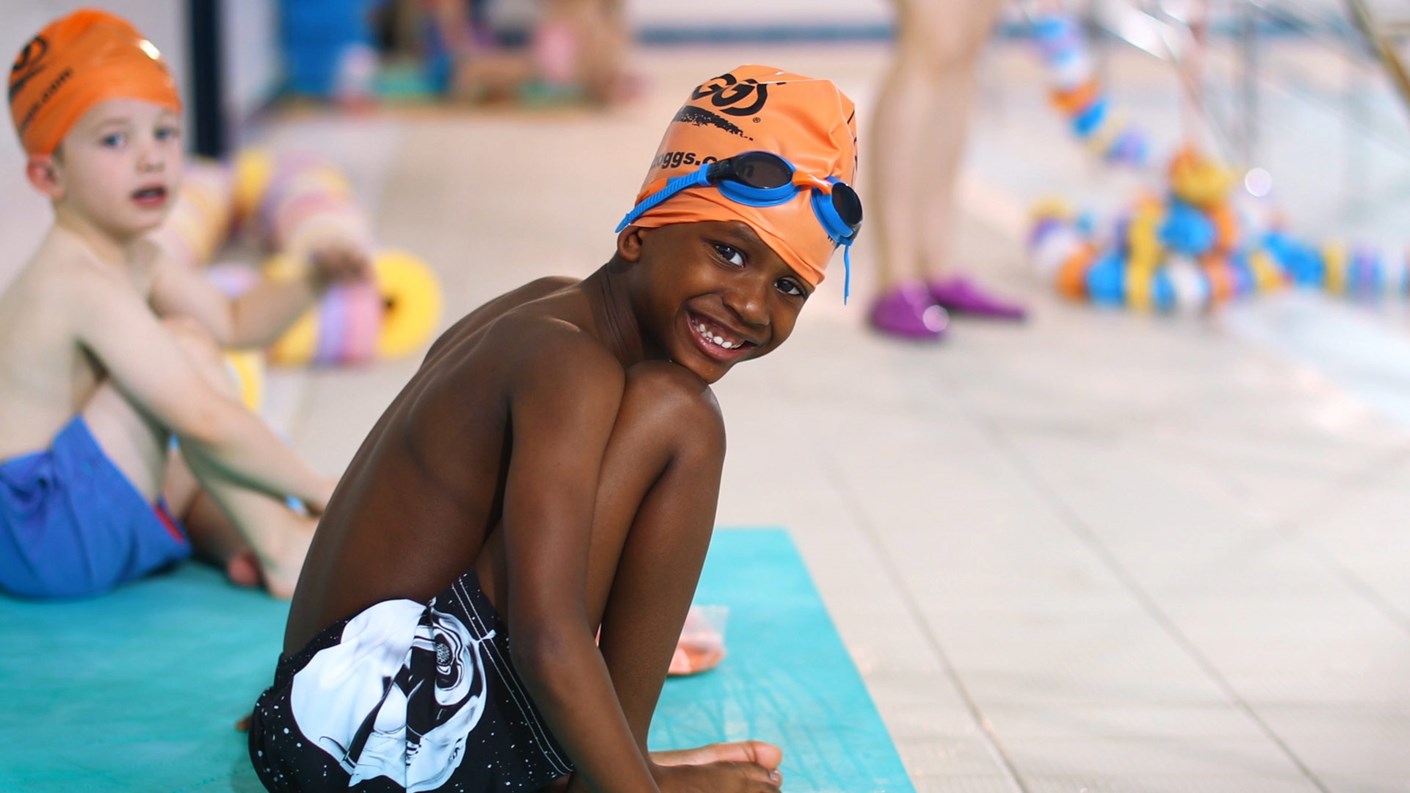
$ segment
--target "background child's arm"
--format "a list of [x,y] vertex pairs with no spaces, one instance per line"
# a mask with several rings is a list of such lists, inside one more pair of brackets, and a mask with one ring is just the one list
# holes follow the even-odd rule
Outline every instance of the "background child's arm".
[[507,327],[503,334],[534,353],[523,356],[509,396],[513,443],[503,513],[508,593],[506,610],[514,662],[554,734],[572,757],[579,773],[595,791],[656,791],[656,784],[623,713],[607,669],[596,646],[585,600],[594,506],[603,457],[620,402],[625,378],[621,365],[601,347],[575,329]]
[[274,343],[313,302],[331,285],[365,280],[370,277],[370,259],[359,246],[329,244],[312,253],[300,271],[291,277],[266,277],[244,294],[232,299],[210,282],[202,272],[164,256],[160,257],[152,289],[152,307],[161,316],[180,315],[190,317],[206,328],[221,346],[232,348],[264,347]]
[[116,388],[142,411],[187,443],[201,446],[230,479],[278,497],[296,496],[316,512],[324,509],[334,483],[310,469],[258,418],[204,376],[187,353],[126,281],[101,275],[73,285],[77,341],[101,362]]

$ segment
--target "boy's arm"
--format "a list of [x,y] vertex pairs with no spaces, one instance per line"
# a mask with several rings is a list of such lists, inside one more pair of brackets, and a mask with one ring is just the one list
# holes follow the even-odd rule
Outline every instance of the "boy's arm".
[[221,346],[229,348],[263,347],[274,343],[331,284],[367,279],[371,267],[365,254],[351,248],[330,248],[312,255],[300,274],[292,277],[264,277],[251,289],[233,300],[220,290],[200,271],[164,256],[160,257],[152,289],[152,306],[160,316],[181,315],[194,319],[207,329]]
[[595,342],[574,329],[541,326],[506,330],[526,351],[509,394],[513,444],[504,501],[503,522],[508,567],[506,616],[512,637],[513,660],[554,734],[571,756],[578,771],[595,791],[657,791],[657,786],[629,726],[594,637],[587,613],[587,576],[594,506],[603,457],[622,397],[625,379],[621,365]]
[[316,512],[325,508],[333,483],[306,466],[259,418],[209,382],[170,333],[128,284],[96,277],[74,285],[77,341],[102,363],[115,387],[139,409],[186,442],[203,448],[212,462],[233,480],[278,497],[296,496]]

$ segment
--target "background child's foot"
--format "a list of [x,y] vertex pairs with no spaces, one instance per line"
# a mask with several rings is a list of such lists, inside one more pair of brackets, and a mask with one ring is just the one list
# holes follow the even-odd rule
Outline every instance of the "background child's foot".
[[225,567],[227,578],[232,584],[242,587],[257,587],[263,584],[257,557],[252,550],[246,549],[236,554],[226,561]]
[[292,598],[300,572],[318,522],[317,518],[298,515],[290,513],[290,525],[282,528],[281,546],[259,557],[259,574],[264,586],[271,596],[281,599]]

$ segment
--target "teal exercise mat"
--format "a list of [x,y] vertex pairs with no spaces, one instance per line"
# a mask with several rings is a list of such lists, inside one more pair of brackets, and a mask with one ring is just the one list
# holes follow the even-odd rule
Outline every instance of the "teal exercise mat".
[[784,753],[783,775],[785,793],[912,793],[913,789],[887,731],[820,598],[791,538],[782,530],[717,530],[694,602],[703,605],[726,605],[729,609],[725,632],[726,658],[717,668],[697,676],[668,679],[653,724],[649,744],[654,748],[679,748],[726,740],[756,738],[780,745]]
[[[248,792],[262,790],[246,758],[244,736],[233,728],[271,678],[288,606],[258,592],[232,588],[212,569],[188,563],[175,571],[126,586],[98,599],[59,603],[0,601],[0,791]],[[913,790],[884,728],[789,537],[782,531],[721,530],[716,533],[697,597],[698,603],[728,606],[727,659],[710,673],[667,681],[653,729],[652,746],[666,749],[751,737],[782,745],[786,792],[909,793]]]
[[161,793],[172,791],[262,791],[244,751],[244,735],[234,728],[272,677],[288,606],[257,591],[233,588],[213,569],[188,563],[173,572],[135,582],[97,599],[51,603],[23,602],[0,598],[0,791],[95,791]]

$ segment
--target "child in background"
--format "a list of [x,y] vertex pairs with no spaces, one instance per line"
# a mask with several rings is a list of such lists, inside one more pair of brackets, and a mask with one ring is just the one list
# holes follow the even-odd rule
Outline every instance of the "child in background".
[[672,120],[652,161],[635,208],[621,221],[612,258],[584,280],[543,277],[471,311],[443,335],[359,449],[322,519],[294,597],[275,679],[256,704],[250,731],[250,759],[271,791],[358,789],[437,791],[540,790],[778,792],[780,749],[754,740],[654,755],[645,748],[650,722],[710,544],[725,448],[724,424],[710,386],[738,363],[764,356],[784,343],[838,245],[850,246],[861,224],[861,203],[848,184],[856,173],[854,104],[831,83],[760,66],[743,66],[697,86]]
[[157,49],[125,21],[104,11],[80,10],[50,23],[21,50],[8,82],[12,115],[26,156],[27,181],[51,201],[55,219],[37,251],[0,296],[0,591],[27,598],[66,598],[98,594],[198,553],[224,566],[233,582],[264,585],[273,596],[290,597],[317,519],[286,506],[287,496],[301,500],[315,517],[323,509],[335,483],[302,463],[260,419],[242,407],[219,348],[264,345],[273,341],[332,282],[367,277],[366,258],[331,241],[313,255],[305,276],[232,302],[195,271],[165,259],[144,236],[161,224],[180,186],[183,164],[179,93]]
[[532,102],[578,100],[603,107],[631,98],[633,82],[625,68],[632,41],[622,0],[539,0],[535,5],[535,23],[526,46],[500,46],[476,18],[486,4],[462,0],[423,0],[432,49],[446,74],[447,89],[454,97],[476,101],[514,99]]

